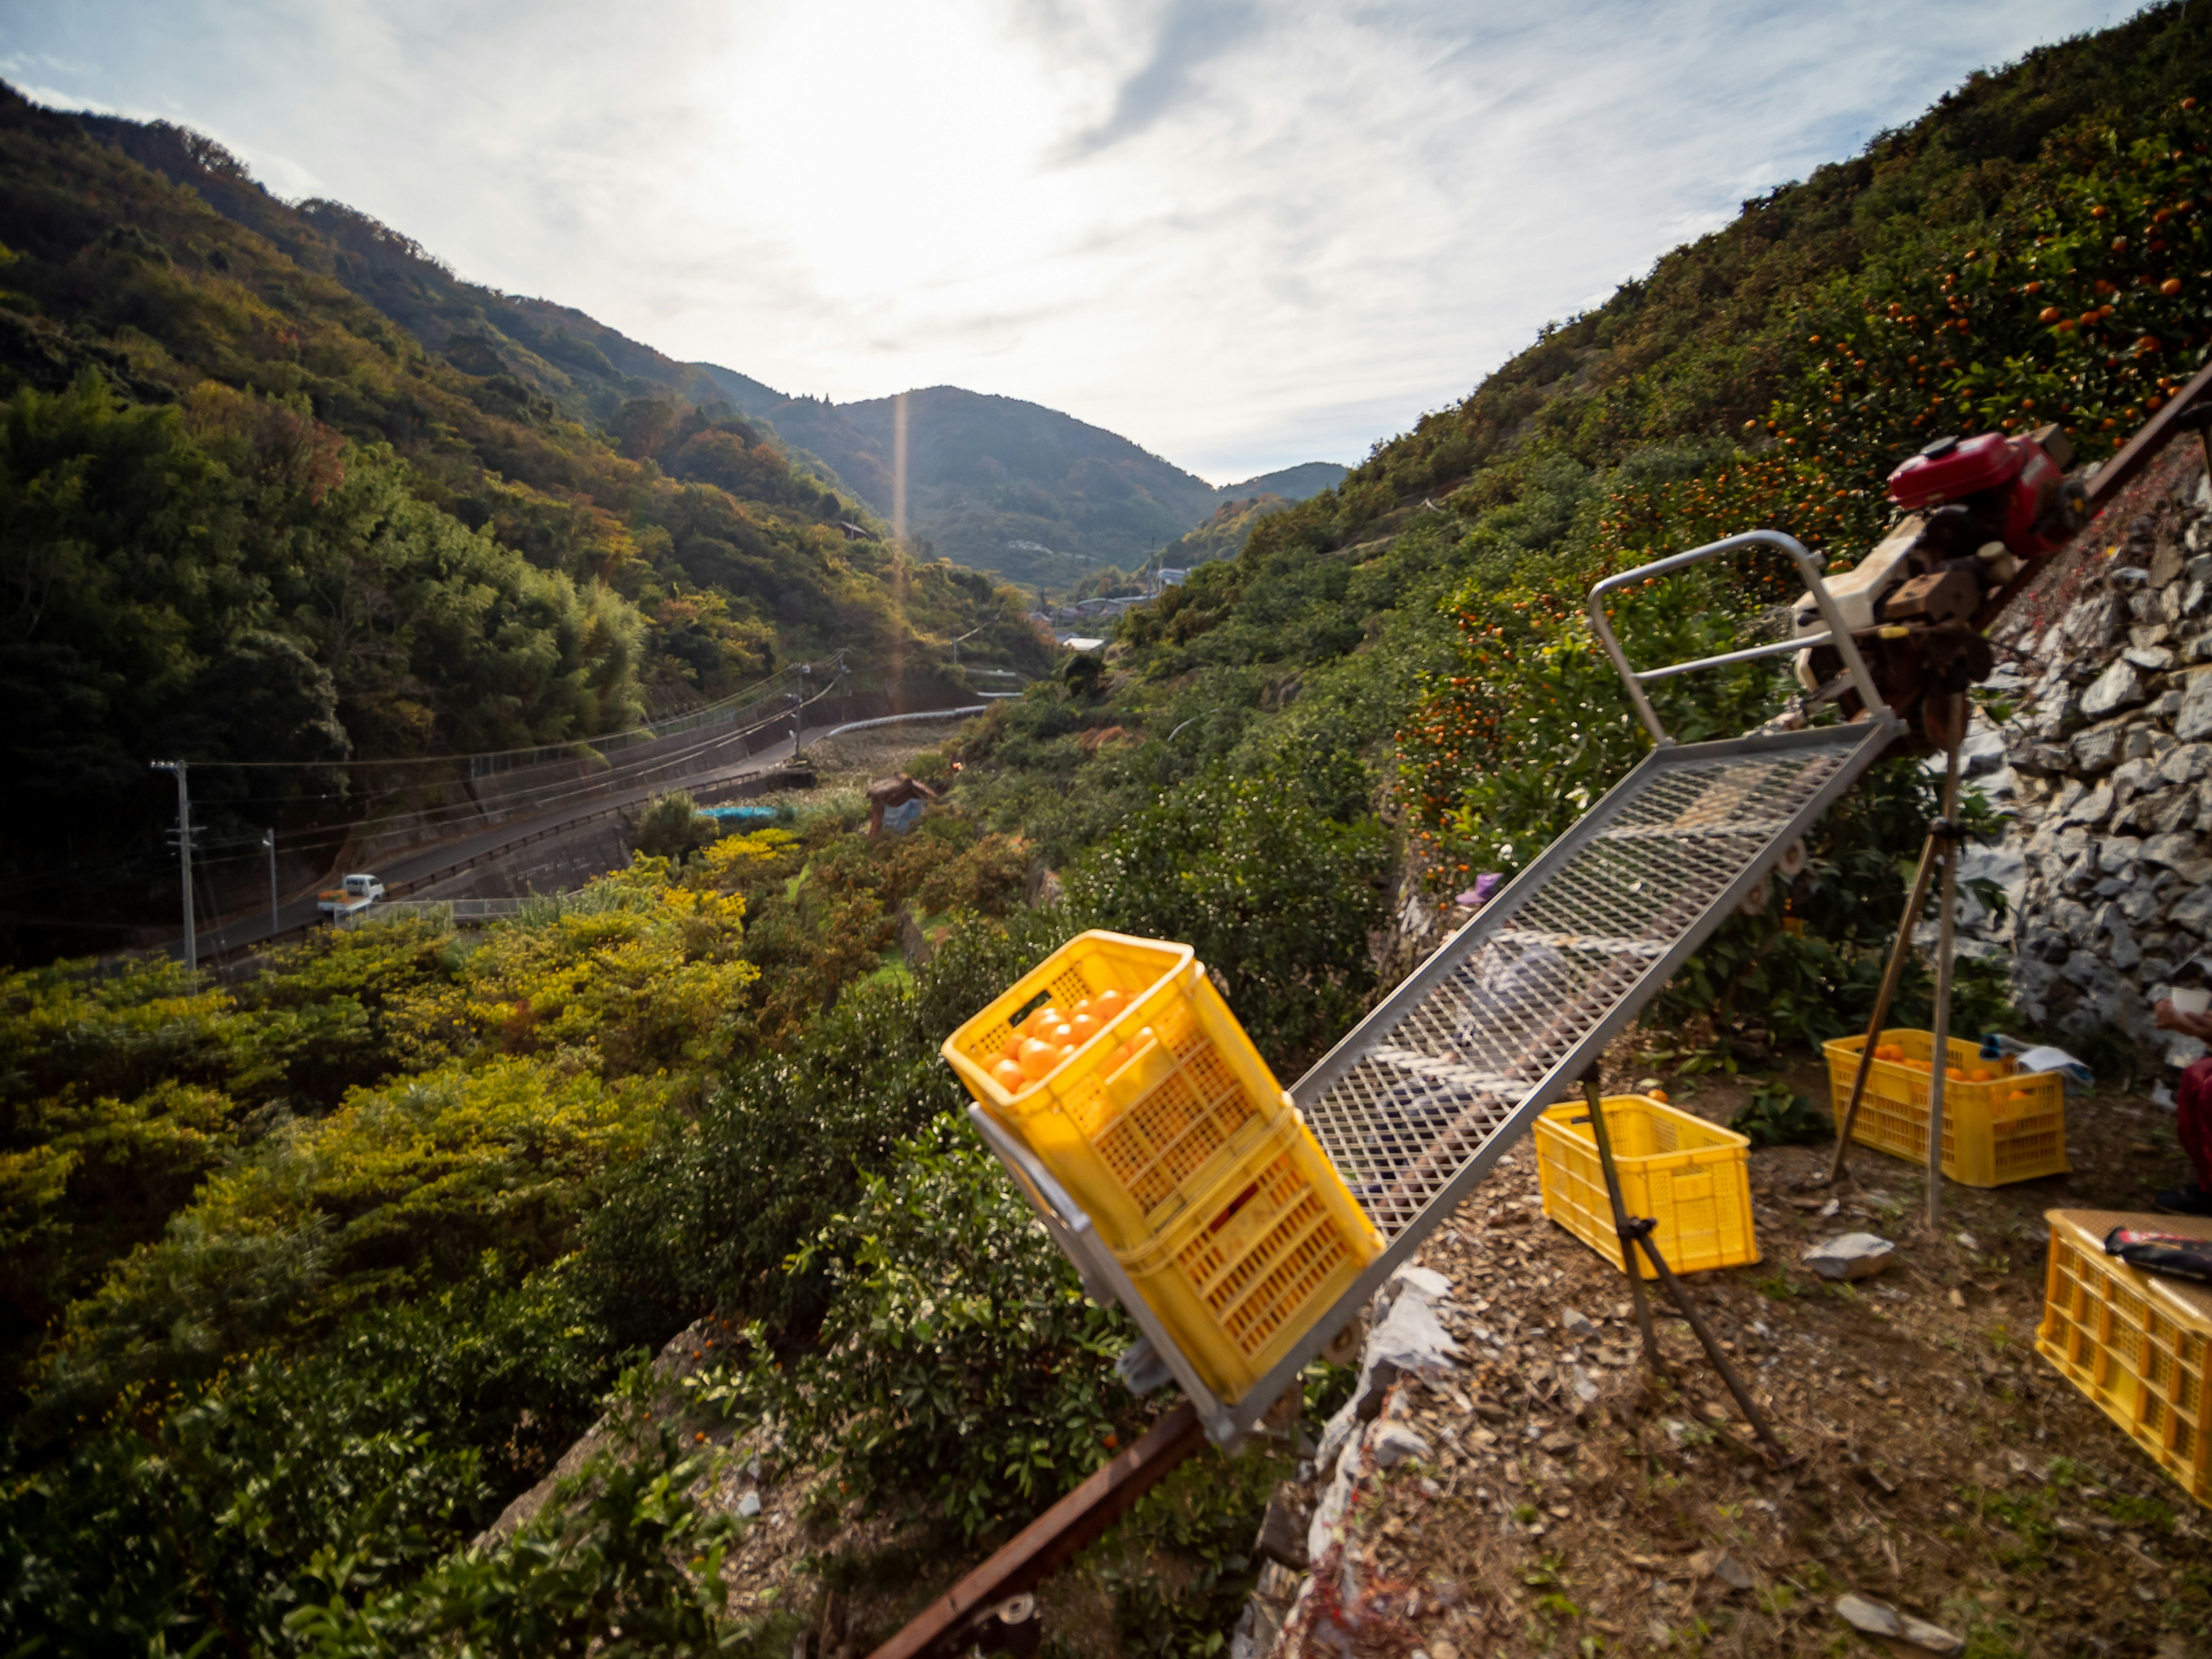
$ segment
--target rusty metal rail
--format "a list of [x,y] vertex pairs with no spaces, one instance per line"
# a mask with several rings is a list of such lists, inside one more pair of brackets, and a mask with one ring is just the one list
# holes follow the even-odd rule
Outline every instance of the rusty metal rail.
[[872,1655],[871,1659],[948,1659],[973,1640],[975,1626],[1008,1599],[1030,1591],[1091,1544],[1168,1473],[1206,1443],[1204,1427],[1194,1406],[1182,1402],[945,1594]]

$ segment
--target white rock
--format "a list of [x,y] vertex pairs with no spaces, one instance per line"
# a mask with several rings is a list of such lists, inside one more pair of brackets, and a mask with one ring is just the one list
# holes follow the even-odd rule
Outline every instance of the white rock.
[[1391,1276],[1389,1285],[1396,1288],[1388,1299],[1394,1304],[1401,1295],[1412,1294],[1432,1307],[1447,1298],[1453,1289],[1453,1281],[1439,1273],[1417,1265],[1407,1264],[1398,1268]]
[[2159,775],[2172,784],[2192,783],[2212,773],[2212,744],[2197,743],[2181,744],[2168,750],[2159,763]]
[[1890,1242],[1867,1232],[1852,1232],[1815,1243],[1808,1248],[1803,1257],[1806,1267],[1822,1277],[1833,1280],[1856,1280],[1882,1272],[1894,1247]]
[[2083,694],[2081,707],[2085,717],[2094,721],[2143,702],[2148,693],[2138,669],[2124,656],[2112,661]]
[[2114,793],[2108,782],[2100,782],[2096,787],[2075,798],[2064,811],[2063,821],[2087,825],[2101,824],[2112,811]]
[[1353,1485],[1349,1479],[1332,1480],[1323,1492],[1308,1529],[1308,1554],[1310,1561],[1320,1561],[1340,1532]]
[[2185,696],[2175,719],[2172,734],[2182,743],[2190,743],[2212,737],[2212,672],[2197,672],[2190,677]]
[[1434,1456],[1431,1447],[1425,1437],[1402,1423],[1380,1419],[1370,1427],[1365,1444],[1375,1468],[1389,1468],[1407,1460],[1429,1461]]
[[763,1508],[760,1494],[757,1490],[749,1490],[741,1496],[736,1507],[736,1513],[739,1518],[751,1518],[759,1515]]
[[1429,1379],[1441,1377],[1454,1370],[1463,1350],[1443,1328],[1432,1306],[1417,1295],[1401,1295],[1367,1342],[1360,1394],[1367,1393],[1370,1382],[1383,1366]]
[[1335,1470],[1341,1453],[1359,1429],[1356,1399],[1348,1401],[1331,1417],[1324,1426],[1315,1455],[1315,1466],[1318,1478],[1328,1480]]
[[2177,831],[2152,836],[2142,842],[2140,856],[2143,862],[2163,866],[2179,866],[2187,863],[2198,855],[2198,845],[2196,836]]
[[1950,1655],[1964,1651],[1964,1640],[1941,1627],[1856,1593],[1846,1593],[1833,1604],[1839,1618],[1863,1634],[1905,1642],[1939,1654]]
[[1578,1339],[1594,1338],[1599,1334],[1597,1326],[1586,1316],[1578,1310],[1570,1308],[1561,1314],[1559,1322],[1562,1328],[1569,1336]]

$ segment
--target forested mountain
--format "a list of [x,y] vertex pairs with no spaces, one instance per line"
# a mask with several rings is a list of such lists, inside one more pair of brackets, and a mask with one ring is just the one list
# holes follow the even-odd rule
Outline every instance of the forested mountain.
[[[726,386],[557,307],[461,283],[416,246],[336,204],[283,204],[216,145],[178,129],[54,113],[0,93],[0,688],[10,711],[0,747],[9,784],[0,815],[0,877],[89,860],[125,886],[167,866],[147,857],[170,805],[149,782],[149,758],[298,760],[422,755],[585,738],[724,694],[782,659],[850,647],[866,684],[900,665],[916,701],[950,694],[934,642],[982,626],[968,653],[1038,667],[1044,659],[1012,591],[941,563],[908,569],[894,549],[840,531],[866,509],[730,407]],[[333,779],[310,772],[289,787],[210,777],[209,806],[220,822],[251,826],[332,811]]]
[[[1103,564],[1133,566],[1210,513],[1216,500],[1212,486],[1110,432],[1025,401],[938,386],[905,393],[908,415],[909,529],[943,556],[1032,586],[1063,584]],[[795,398],[762,411],[790,441],[821,457],[882,515],[892,512],[894,398],[843,404]]]
[[1219,487],[1215,493],[1218,502],[1223,505],[1261,496],[1273,496],[1293,503],[1339,485],[1350,470],[1338,463],[1308,462]]

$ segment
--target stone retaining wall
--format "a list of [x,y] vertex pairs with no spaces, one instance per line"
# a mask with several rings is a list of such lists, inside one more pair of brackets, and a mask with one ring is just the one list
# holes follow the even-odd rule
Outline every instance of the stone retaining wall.
[[2043,587],[2059,602],[2023,605],[1992,636],[2011,659],[1991,685],[2020,699],[1994,735],[1970,745],[1970,759],[1991,769],[1977,784],[2014,815],[2002,842],[1969,854],[1963,873],[1992,881],[2008,898],[2001,915],[1971,896],[1960,903],[1964,947],[2012,956],[2014,998],[2029,1020],[2076,1040],[2110,1027],[2179,1066],[2203,1054],[2203,1044],[2154,1030],[2150,1010],[2181,975],[2212,975],[2212,499],[2195,446],[2178,445]]

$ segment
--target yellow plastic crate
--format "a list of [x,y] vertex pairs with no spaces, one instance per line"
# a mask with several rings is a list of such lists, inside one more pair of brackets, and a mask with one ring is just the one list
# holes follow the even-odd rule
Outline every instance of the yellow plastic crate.
[[1383,1243],[1294,1109],[1278,1118],[1235,1164],[1215,1179],[1153,1243],[1115,1254],[1137,1288],[1164,1322],[1207,1384],[1225,1402],[1240,1400],[1380,1253]]
[[[1092,930],[1070,941],[952,1034],[941,1050],[975,1099],[1021,1136],[1087,1212],[1104,1242],[1116,1249],[1135,1249],[1152,1241],[1291,1109],[1287,1097],[1195,960],[1190,947]],[[989,1075],[1018,1020],[1047,999],[1065,1007],[1110,988],[1127,994],[1127,1006],[1051,1074],[1014,1095]],[[1123,1042],[1149,1028],[1153,1038],[1118,1066],[1110,1063]]]
[[[1671,1270],[1680,1274],[1758,1261],[1747,1175],[1747,1139],[1643,1095],[1606,1097],[1603,1106],[1627,1212],[1656,1221],[1653,1239]],[[1551,1107],[1535,1127],[1543,1212],[1615,1265],[1624,1265],[1592,1124],[1572,1121],[1587,1115],[1587,1103],[1577,1101]],[[1638,1252],[1638,1271],[1647,1279],[1657,1276],[1647,1256]]]
[[[2015,1072],[2010,1061],[1983,1060],[1974,1042],[1953,1038],[1948,1042],[1951,1068],[1969,1073],[1979,1068],[1999,1073],[1993,1080],[1978,1084],[1950,1078],[1945,1088],[1942,1170],[1947,1177],[1965,1185],[1988,1188],[2067,1171],[2063,1074]],[[1901,1028],[1883,1031],[1876,1044],[1902,1048],[1906,1060],[1875,1060],[1851,1136],[1855,1141],[1925,1166],[1930,1075],[1923,1066],[1933,1051],[1932,1032]],[[1862,1036],[1832,1040],[1824,1046],[1831,1075],[1832,1109],[1840,1121],[1866,1038]]]
[[2212,1507],[2212,1425],[2208,1418],[2208,1353],[2212,1352],[2212,1288],[2145,1273],[2104,1252],[2102,1241],[2112,1227],[2123,1224],[2197,1237],[2212,1237],[2212,1223],[2200,1218],[2094,1211],[2054,1210],[2045,1212],[2051,1227],[2045,1302],[2036,1339],[2036,1348],[2201,1504]]

